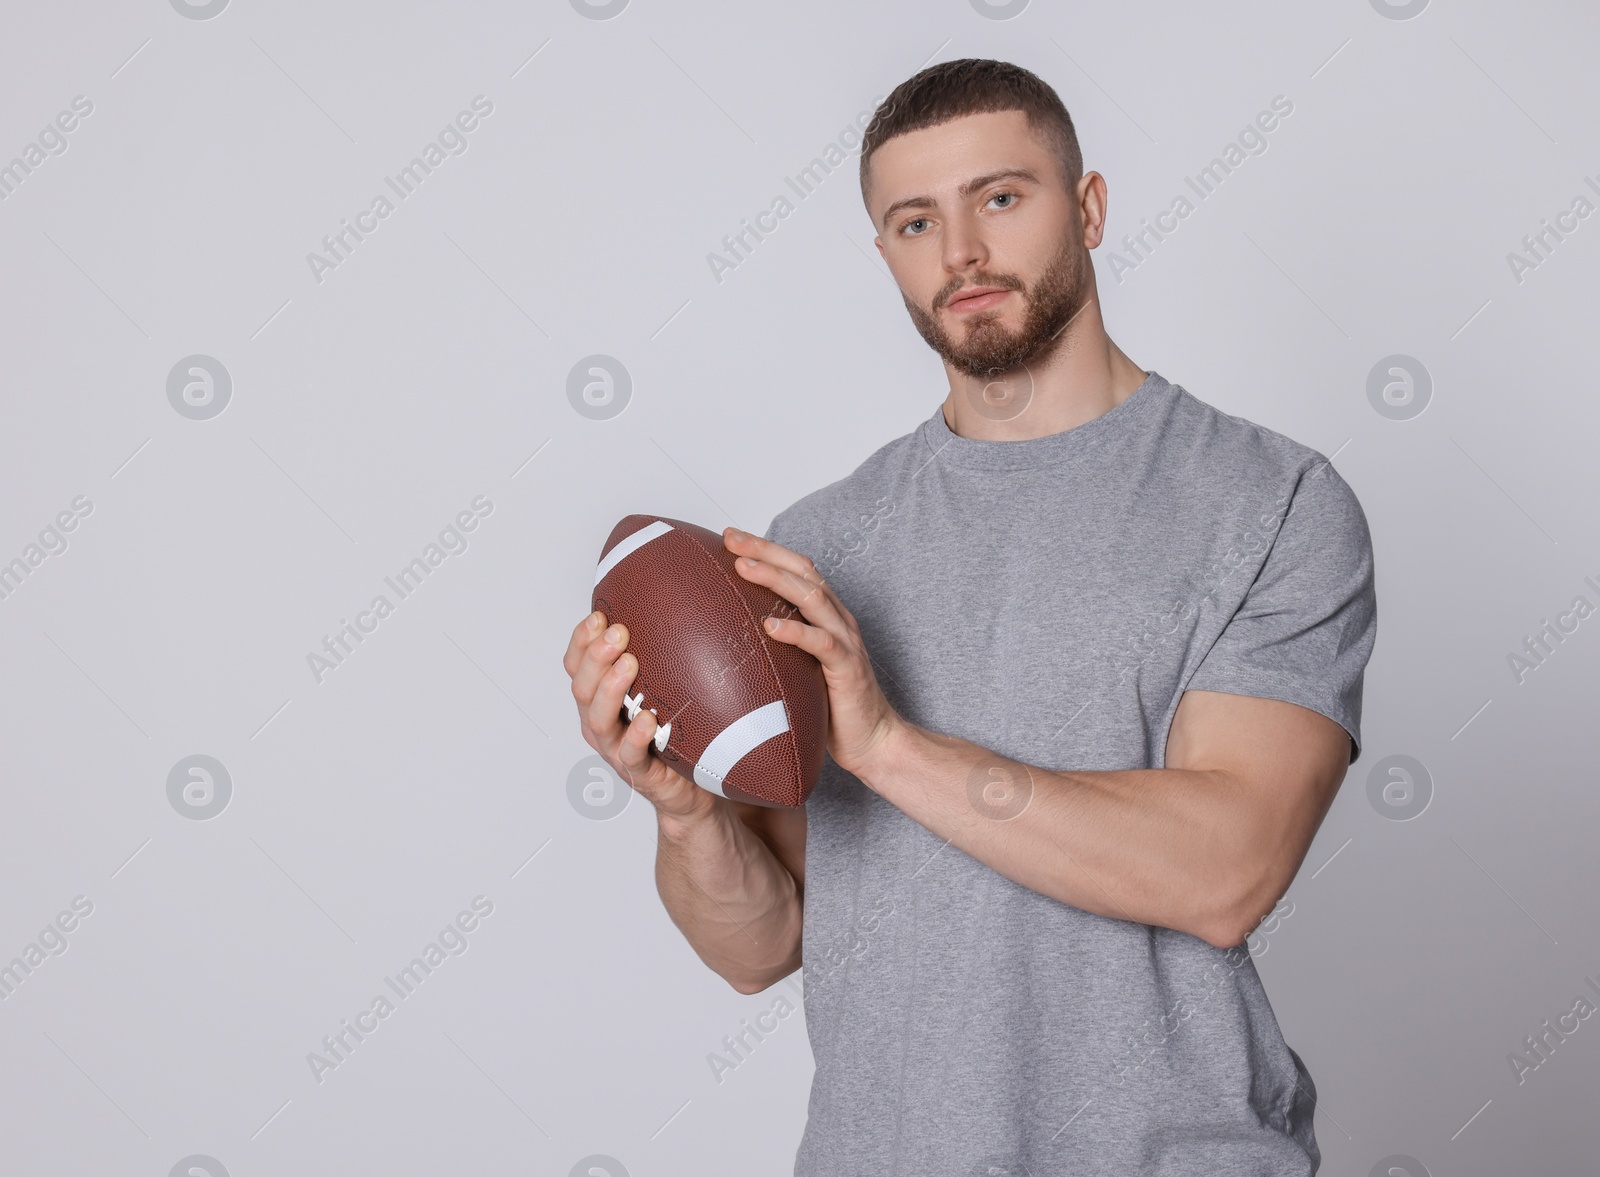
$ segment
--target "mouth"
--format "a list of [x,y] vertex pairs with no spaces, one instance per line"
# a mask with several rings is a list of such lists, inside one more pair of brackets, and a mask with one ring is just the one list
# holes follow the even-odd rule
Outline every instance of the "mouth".
[[946,303],[947,309],[958,314],[974,313],[994,308],[1013,292],[1007,288],[976,287],[961,290]]

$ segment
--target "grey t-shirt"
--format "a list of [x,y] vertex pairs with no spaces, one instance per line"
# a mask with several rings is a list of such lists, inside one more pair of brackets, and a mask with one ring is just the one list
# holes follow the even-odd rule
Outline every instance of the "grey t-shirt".
[[[983,441],[953,435],[940,412],[870,456],[853,474],[802,499],[775,518],[768,536],[812,558],[858,621],[887,697],[908,720],[1045,769],[1102,770],[1163,767],[1168,726],[1186,688],[1288,700],[1335,719],[1358,747],[1362,675],[1376,635],[1372,558],[1366,520],[1350,488],[1321,455],[1265,428],[1215,410],[1152,370],[1135,393],[1106,414],[1069,431],[1025,441]],[[1321,1161],[1313,1132],[1314,1086],[1301,1060],[1285,1043],[1246,944],[1223,951],[1188,933],[1093,914],[1022,887],[923,828],[828,759],[808,806],[803,961],[806,1019],[816,1067],[796,1177],[1064,1174],[1304,1177]]]

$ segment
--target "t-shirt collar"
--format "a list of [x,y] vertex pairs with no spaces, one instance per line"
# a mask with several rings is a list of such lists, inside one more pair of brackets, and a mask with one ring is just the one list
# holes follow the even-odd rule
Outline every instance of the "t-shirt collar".
[[1158,402],[1171,393],[1172,387],[1155,369],[1148,369],[1146,377],[1137,389],[1120,403],[1101,415],[1068,430],[1035,438],[1016,440],[983,440],[964,437],[954,433],[944,419],[942,402],[923,425],[922,433],[929,450],[941,462],[965,468],[1000,470],[1021,470],[1049,464],[1079,453],[1086,447],[1097,444],[1106,438],[1136,427]]

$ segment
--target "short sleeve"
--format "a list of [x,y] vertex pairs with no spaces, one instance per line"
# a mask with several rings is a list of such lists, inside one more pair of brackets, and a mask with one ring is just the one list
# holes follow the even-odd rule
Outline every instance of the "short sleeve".
[[770,541],[787,547],[794,548],[795,540],[790,528],[786,526],[786,517],[788,510],[778,512],[771,521],[764,534],[764,538]]
[[1354,492],[1325,460],[1301,476],[1276,537],[1244,599],[1187,684],[1187,688],[1283,700],[1314,710],[1342,725],[1352,740],[1352,762],[1359,754],[1363,677],[1376,637],[1376,610],[1372,548],[1366,519]]

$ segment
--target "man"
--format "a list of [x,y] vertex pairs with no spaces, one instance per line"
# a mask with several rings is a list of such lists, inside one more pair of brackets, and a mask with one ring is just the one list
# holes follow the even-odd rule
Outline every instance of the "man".
[[900,85],[876,112],[860,153],[863,198],[915,326],[944,361],[950,388],[939,410],[842,479],[778,514],[765,538],[725,532],[743,576],[776,590],[796,611],[766,627],[822,661],[830,698],[829,762],[804,810],[761,809],[730,802],[688,783],[647,753],[654,717],[617,718],[637,666],[621,629],[595,614],[577,627],[566,657],[586,739],[658,809],[657,883],[667,910],[703,960],[742,993],[757,993],[802,965],[815,1073],[797,1175],[1059,1174],[1310,1175],[1318,1168],[1312,1079],[1282,1036],[1244,943],[1286,892],[1358,748],[1361,683],[1376,631],[1372,563],[1365,518],[1349,487],[1317,452],[1215,409],[1129,359],[1104,332],[1090,257],[1106,226],[1106,183],[1083,168],[1073,125],[1054,90],[1009,63],[967,59],[933,66]]

